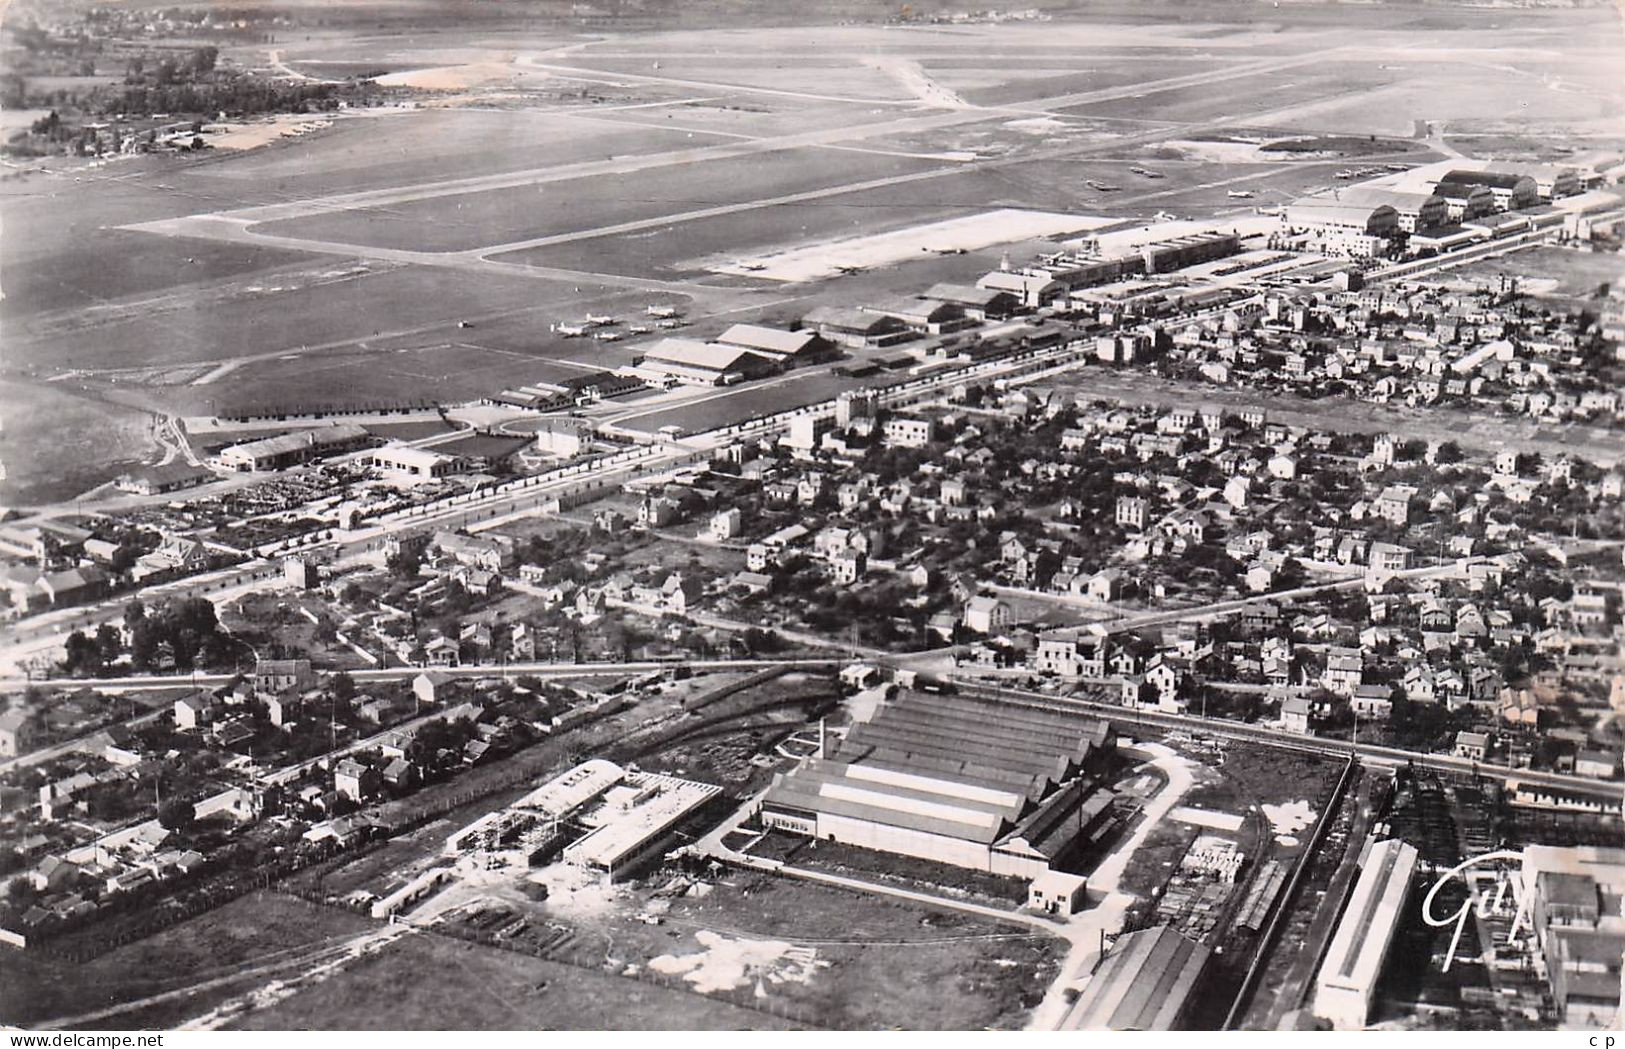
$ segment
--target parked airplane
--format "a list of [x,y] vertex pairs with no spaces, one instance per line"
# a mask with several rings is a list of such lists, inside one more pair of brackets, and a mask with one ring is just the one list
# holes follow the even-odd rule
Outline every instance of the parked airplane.
[[1231,198],[1242,199],[1252,198],[1254,195],[1252,191],[1242,190],[1230,190],[1226,195]]
[[658,318],[669,318],[678,316],[679,312],[676,307],[665,305],[651,305],[645,308],[645,313],[650,316]]
[[591,315],[589,314],[586,319],[587,325],[600,327],[614,325],[617,319],[612,316],[600,315]]
[[765,264],[741,260],[736,264],[741,269],[754,272],[763,270],[766,268]]
[[587,334],[587,326],[579,324],[556,324],[553,330],[567,338],[583,336]]

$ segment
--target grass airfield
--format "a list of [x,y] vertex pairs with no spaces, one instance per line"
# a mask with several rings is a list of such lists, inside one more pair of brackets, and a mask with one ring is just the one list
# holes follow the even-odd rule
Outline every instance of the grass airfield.
[[[629,316],[653,301],[681,305],[701,338],[738,319],[792,319],[809,307],[971,277],[997,264],[1006,244],[954,256],[890,254],[859,274],[786,281],[728,272],[730,260],[775,256],[1009,208],[1109,219],[1239,213],[1227,190],[1246,187],[1265,205],[1329,184],[1345,156],[1260,151],[1270,141],[1323,134],[1390,136],[1403,162],[1437,159],[1439,143],[1418,138],[1419,121],[1465,134],[1510,134],[1525,119],[1547,138],[1572,131],[1600,147],[1622,140],[1621,38],[1612,12],[1429,11],[1417,20],[1353,8],[1272,10],[1266,23],[1218,7],[1177,9],[1177,21],[1122,11],[1038,24],[901,27],[880,25],[570,33],[491,24],[477,30],[320,32],[310,40],[229,52],[230,61],[314,79],[377,70],[420,90],[416,107],[339,113],[329,128],[248,151],[218,150],[201,158],[143,157],[7,181],[0,197],[9,248],[0,264],[6,373],[60,396],[152,414],[226,414],[259,406],[470,398],[579,366],[619,367],[639,351],[637,339],[608,344],[558,338],[548,328],[595,312]],[[80,413],[35,411],[8,418],[3,454],[14,463],[53,448]],[[118,426],[72,482],[148,454],[144,426]],[[9,469],[0,496],[24,504],[69,496],[65,480]],[[727,416],[725,400],[708,402],[707,416]],[[1158,181],[1131,174],[1134,165],[1161,171]]]

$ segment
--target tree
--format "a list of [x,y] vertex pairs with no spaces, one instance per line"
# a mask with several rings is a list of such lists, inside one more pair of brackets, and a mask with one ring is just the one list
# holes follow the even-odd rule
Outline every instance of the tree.
[[103,660],[101,650],[96,641],[87,636],[83,631],[74,630],[66,640],[64,668],[71,675],[96,673],[103,668]]
[[170,799],[159,808],[158,819],[161,826],[172,831],[183,831],[190,827],[195,819],[195,808],[192,803],[183,799]]
[[104,663],[111,663],[117,660],[122,651],[123,645],[123,638],[117,627],[111,624],[104,623],[98,627],[95,638],[96,643],[99,649]]
[[126,629],[133,632],[135,626],[145,619],[146,613],[143,603],[138,598],[133,600],[127,605],[124,616]]
[[330,688],[334,699],[342,703],[347,703],[355,697],[356,687],[353,677],[347,671],[340,671],[331,679]]
[[189,61],[189,68],[194,75],[206,75],[214,70],[218,56],[218,48],[211,45],[194,49]]

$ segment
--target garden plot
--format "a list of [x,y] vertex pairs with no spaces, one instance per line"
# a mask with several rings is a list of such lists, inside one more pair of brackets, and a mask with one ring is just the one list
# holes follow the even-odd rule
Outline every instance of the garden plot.
[[879,233],[813,244],[732,261],[699,264],[713,272],[791,282],[818,280],[856,269],[871,269],[919,258],[922,252],[953,253],[977,250],[1001,243],[1086,232],[1111,224],[1113,220],[1102,217],[1016,209],[997,210]]

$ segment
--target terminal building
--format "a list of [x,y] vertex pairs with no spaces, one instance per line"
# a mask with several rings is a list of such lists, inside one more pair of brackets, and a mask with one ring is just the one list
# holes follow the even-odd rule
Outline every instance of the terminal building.
[[1405,913],[1418,858],[1417,849],[1399,840],[1384,840],[1369,844],[1361,864],[1360,872],[1317,975],[1312,1010],[1315,1016],[1330,1021],[1337,1030],[1359,1030],[1369,1025],[1376,988],[1396,930]]
[[1195,993],[1207,965],[1211,951],[1168,926],[1123,933],[1104,956],[1099,967],[1063,1020],[1062,1030],[1162,1031],[1183,1029],[1187,1024],[1198,998]]
[[1067,713],[1014,709],[967,696],[907,693],[881,706],[870,720],[857,723],[837,746],[778,777],[762,801],[758,816],[765,827],[1007,876],[1037,878],[1102,836],[1110,826],[1113,796],[1093,775],[1115,743],[1109,725]]

